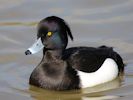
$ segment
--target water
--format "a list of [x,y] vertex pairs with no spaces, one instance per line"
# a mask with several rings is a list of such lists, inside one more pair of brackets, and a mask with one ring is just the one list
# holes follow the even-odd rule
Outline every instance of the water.
[[[13,1],[5,0],[1,0],[0,3],[0,99],[5,100],[46,100],[93,100],[103,100],[107,99],[116,100],[116,99],[121,100],[131,100],[133,97],[133,38],[132,40],[133,34],[133,4],[133,0],[81,0],[21,0],[11,0]],[[74,42],[70,41],[68,47],[75,46],[92,46],[96,47],[104,44],[104,45],[113,46],[116,51],[120,53],[123,58],[126,65],[125,70],[125,74],[117,79],[107,83],[91,88],[84,89],[79,91],[63,91],[61,92],[45,90],[32,86],[28,84],[29,77],[31,73],[36,66],[40,61],[42,56],[41,52],[35,55],[29,56],[24,56],[24,51],[33,43],[36,38],[36,26],[39,21],[50,15],[55,15],[60,17],[66,20],[69,24],[72,30],[74,37]]]

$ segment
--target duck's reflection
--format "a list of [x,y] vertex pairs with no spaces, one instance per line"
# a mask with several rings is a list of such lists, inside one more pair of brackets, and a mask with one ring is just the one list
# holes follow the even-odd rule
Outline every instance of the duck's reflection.
[[36,100],[96,100],[109,99],[118,98],[118,96],[107,95],[107,93],[105,96],[106,91],[109,91],[117,88],[121,86],[121,79],[119,76],[118,78],[110,82],[103,84],[90,88],[86,88],[81,90],[69,91],[54,91],[46,90],[32,86],[30,86],[29,91],[30,89],[31,97],[34,98]]

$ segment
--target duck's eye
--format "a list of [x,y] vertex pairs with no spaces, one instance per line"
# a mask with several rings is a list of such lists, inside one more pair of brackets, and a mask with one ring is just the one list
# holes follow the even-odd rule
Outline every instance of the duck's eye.
[[52,32],[48,32],[47,35],[48,37],[52,36],[53,33]]

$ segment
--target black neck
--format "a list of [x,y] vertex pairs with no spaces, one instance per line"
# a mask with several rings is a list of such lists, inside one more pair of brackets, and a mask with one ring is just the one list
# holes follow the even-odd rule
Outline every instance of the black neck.
[[44,48],[43,53],[44,57],[43,55],[43,59],[48,60],[46,61],[57,60],[58,59],[59,61],[62,57],[62,54],[63,50],[61,49],[48,49]]

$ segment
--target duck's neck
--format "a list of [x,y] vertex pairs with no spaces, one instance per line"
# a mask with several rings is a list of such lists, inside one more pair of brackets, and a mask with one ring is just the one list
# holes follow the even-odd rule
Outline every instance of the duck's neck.
[[45,61],[43,60],[47,61],[50,61],[61,60],[62,56],[62,54],[63,50],[59,49],[54,49],[56,50],[48,50],[44,53],[46,54],[42,54],[44,55],[42,60]]

